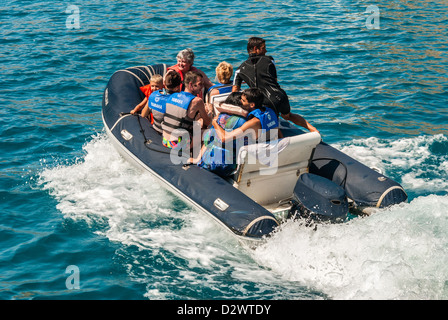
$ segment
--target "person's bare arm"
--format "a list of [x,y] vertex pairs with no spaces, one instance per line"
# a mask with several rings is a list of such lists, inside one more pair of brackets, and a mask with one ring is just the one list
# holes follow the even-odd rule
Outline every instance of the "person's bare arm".
[[140,110],[146,105],[147,105],[148,101],[148,99],[146,96],[134,109],[129,112],[132,114],[134,114]]
[[311,132],[319,132],[316,128],[309,123],[306,119],[299,115],[294,113],[289,113],[285,115],[283,114],[281,115],[284,119],[292,122],[295,124],[307,129]]
[[199,111],[199,115],[203,120],[203,127],[208,127],[210,124],[212,119],[211,114],[208,113],[205,107],[203,100],[197,97],[192,100],[191,105],[188,112],[188,115],[192,120]]
[[200,152],[197,157],[191,157],[188,161],[189,164],[196,164],[201,160],[202,156],[207,148],[208,147],[204,144],[201,148]]
[[202,74],[203,78],[204,87],[207,88],[209,88],[213,86],[213,84],[206,74],[201,70],[199,68],[198,71]]
[[146,105],[143,109],[141,113],[142,118],[143,117],[147,117],[149,115],[150,111],[148,104],[146,104]]

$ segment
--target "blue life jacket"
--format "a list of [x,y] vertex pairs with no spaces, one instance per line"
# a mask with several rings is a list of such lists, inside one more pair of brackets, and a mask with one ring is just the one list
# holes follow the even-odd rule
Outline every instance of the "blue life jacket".
[[167,100],[170,95],[163,93],[163,91],[155,91],[149,96],[148,101],[148,106],[152,111],[154,121],[153,125],[154,129],[160,133],[162,133],[162,128],[161,124],[163,120],[165,112],[166,112],[166,104]]
[[208,93],[209,93],[214,89],[218,89],[219,93],[219,94],[228,93],[232,92],[232,88],[233,84],[232,83],[228,84],[223,84],[219,83],[214,85],[208,89]]
[[[219,139],[214,128],[211,128],[204,136],[204,143],[206,149],[198,165],[223,177],[230,175],[237,167],[236,158],[239,152],[239,148],[247,143],[247,138],[234,139],[233,141],[223,144]],[[246,122],[245,118],[239,116],[222,113],[218,116],[217,122],[225,131],[232,131],[240,127]]]
[[261,124],[262,129],[261,134],[257,139],[260,141],[267,141],[274,140],[278,139],[278,131],[270,131],[279,127],[279,123],[278,118],[274,110],[270,109],[272,108],[265,107],[265,111],[257,109],[249,113],[248,119],[255,117],[259,119]]
[[164,116],[162,123],[162,127],[163,131],[173,135],[173,131],[176,129],[186,129],[190,134],[192,133],[193,123],[194,119],[190,119],[187,115],[187,112],[191,102],[195,97],[193,94],[183,91],[182,92],[174,93],[169,96],[166,102],[166,108]]
[[260,110],[262,109],[257,109],[249,113],[248,118],[249,120],[253,117],[255,117],[259,119],[261,123],[262,129],[267,131],[279,127],[279,123],[278,118],[276,114],[271,108],[265,107],[265,111]]

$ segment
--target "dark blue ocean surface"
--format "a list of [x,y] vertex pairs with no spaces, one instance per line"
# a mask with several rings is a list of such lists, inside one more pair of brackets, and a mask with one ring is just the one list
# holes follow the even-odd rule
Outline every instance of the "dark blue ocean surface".
[[[0,191],[0,299],[448,299],[448,108],[448,4],[442,1],[234,1],[190,1],[186,2],[81,0],[76,2],[3,0],[0,5],[0,128],[1,132]],[[255,35],[267,39],[268,53],[276,59],[280,84],[287,91],[294,109],[320,130],[324,140],[370,166],[376,167],[403,185],[409,196],[409,203],[378,211],[368,218],[356,218],[342,225],[323,225],[315,231],[290,221],[266,243],[254,250],[242,247],[232,235],[164,189],[148,174],[138,170],[119,157],[104,132],[101,116],[102,94],[109,78],[116,70],[132,66],[159,63],[174,64],[177,51],[192,47],[196,55],[195,64],[213,79],[215,66],[224,59],[237,67],[246,57],[246,39]]]

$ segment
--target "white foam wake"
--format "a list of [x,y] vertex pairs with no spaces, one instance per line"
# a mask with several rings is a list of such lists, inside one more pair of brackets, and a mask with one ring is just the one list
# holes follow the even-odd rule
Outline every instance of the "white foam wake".
[[[254,274],[253,267],[247,262],[252,260],[242,248],[238,247],[238,242],[210,218],[186,205],[172,194],[162,188],[149,174],[132,166],[120,157],[114,149],[106,135],[100,133],[84,146],[84,155],[73,163],[56,165],[42,169],[38,183],[58,201],[57,208],[65,218],[86,223],[97,233],[128,248],[133,247],[148,254],[140,256],[130,250],[124,254],[129,262],[126,267],[131,278],[139,282],[148,282],[148,292],[144,295],[152,299],[163,299],[177,296],[170,293],[174,284],[183,287],[190,283],[198,283],[204,286],[217,286],[206,274],[217,276],[231,272],[235,277],[247,279],[247,274]],[[170,276],[165,275],[162,267],[158,270],[144,264],[148,256],[169,256],[166,268],[171,269],[173,264],[178,264],[171,272]],[[155,282],[151,277],[157,277]]]
[[448,196],[429,196],[418,198],[407,204],[398,205],[391,208],[379,211],[367,218],[358,218],[344,224],[336,225],[320,225],[315,232],[312,228],[290,222],[285,225],[264,245],[256,249],[255,256],[259,263],[269,267],[287,280],[295,281],[326,293],[331,297],[337,299],[448,299],[446,283],[448,273],[447,260],[448,237],[446,235],[448,224],[447,214]]
[[391,141],[374,138],[356,140],[336,147],[367,165],[381,169],[387,175],[393,174],[411,196],[410,202],[379,211],[369,217],[355,219],[345,224],[319,226],[316,231],[298,224],[289,222],[268,242],[256,250],[255,257],[259,263],[268,266],[288,280],[296,281],[326,293],[331,297],[338,299],[448,299],[447,279],[448,271],[447,263],[448,259],[448,194],[448,138],[442,135],[401,139]]
[[[148,281],[147,298],[170,298],[173,283],[183,287],[188,283],[195,283],[213,290],[224,290],[220,278],[227,278],[233,283],[252,281],[259,284],[258,291],[269,290],[273,285],[290,289],[295,286],[306,286],[336,299],[448,299],[447,279],[448,217],[448,195],[439,193],[447,190],[448,157],[442,153],[438,154],[435,146],[444,146],[448,142],[446,136],[421,137],[390,141],[383,141],[371,138],[336,147],[371,166],[380,167],[386,174],[393,173],[401,178],[406,191],[416,194],[409,203],[378,211],[368,218],[358,218],[344,224],[318,226],[317,231],[289,221],[267,242],[253,251],[245,251],[237,245],[236,240],[208,217],[187,206],[173,195],[161,188],[149,174],[133,167],[120,157],[104,134],[99,134],[84,146],[83,156],[74,162],[43,168],[38,183],[58,200],[57,208],[66,218],[84,221],[96,232],[125,246],[132,246],[143,252],[150,252],[152,256],[168,254],[184,262],[172,277],[163,274],[154,281],[148,275],[141,257],[136,257],[129,265],[129,274],[138,281]],[[279,298],[295,298],[292,292],[292,296],[284,295]],[[243,285],[237,290],[245,290]]]
[[370,167],[375,167],[381,169],[386,175],[390,175],[401,183],[405,190],[409,190],[418,195],[423,194],[427,195],[439,192],[446,193],[448,189],[448,137],[441,134],[433,136],[420,136],[412,138],[406,138],[395,140],[381,140],[377,138],[357,139],[342,145],[336,145],[335,147]]

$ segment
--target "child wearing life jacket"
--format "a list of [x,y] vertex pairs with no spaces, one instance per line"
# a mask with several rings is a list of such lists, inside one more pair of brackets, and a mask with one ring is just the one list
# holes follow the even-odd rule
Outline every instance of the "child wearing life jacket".
[[[217,174],[224,177],[232,173],[236,168],[236,160],[237,150],[245,143],[245,139],[239,141],[235,140],[230,144],[224,146],[216,135],[215,128],[211,128],[203,134],[203,145],[199,155],[196,159],[191,158],[189,163],[197,163],[197,165]],[[226,99],[217,109],[220,112],[216,120],[221,127],[225,130],[230,131],[240,127],[245,123],[248,112],[242,108],[241,98],[242,92],[233,92]],[[233,109],[242,109],[236,112]],[[231,146],[232,150],[227,149]]]
[[145,97],[135,108],[130,111],[131,115],[136,113],[145,107],[148,103],[148,98],[151,94],[151,93],[156,91],[161,90],[164,88],[163,83],[163,77],[158,74],[154,74],[150,79],[150,84],[145,86],[141,87],[140,88],[145,95]]

